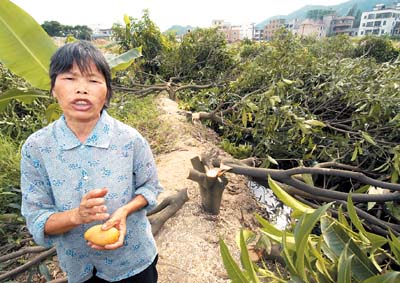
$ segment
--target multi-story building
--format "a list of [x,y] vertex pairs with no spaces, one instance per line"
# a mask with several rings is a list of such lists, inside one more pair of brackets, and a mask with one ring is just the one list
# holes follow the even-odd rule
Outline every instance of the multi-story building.
[[240,26],[240,40],[248,39],[251,40],[254,38],[255,24],[253,23],[247,23],[249,24],[244,24]]
[[309,19],[305,20],[299,24],[299,29],[298,27],[297,35],[304,37],[312,36],[313,37],[320,38],[326,36],[326,27],[323,21],[317,21]]
[[296,34],[298,33],[299,25],[302,22],[298,19],[296,18],[294,19],[289,21],[285,23],[285,27],[286,29],[294,34]]
[[241,27],[239,26],[232,26],[230,23],[223,20],[213,20],[212,22],[212,26],[218,28],[219,31],[225,34],[226,40],[231,43],[234,42],[239,41],[240,39],[240,31]]
[[352,36],[355,35],[354,32],[353,25],[355,20],[355,16],[345,16],[341,17],[334,17],[331,22],[330,27],[330,31],[329,35],[336,36],[334,35],[345,34]]
[[256,25],[254,28],[254,31],[253,40],[258,41],[260,41],[265,40],[264,33],[265,26],[260,26]]
[[378,35],[376,36],[385,35],[396,35],[396,32],[398,32],[398,29],[396,29],[397,23],[400,22],[400,3],[393,7],[387,7],[383,4],[379,4],[371,11],[362,13],[358,36],[373,35]]
[[225,34],[227,41],[231,43],[246,39],[248,39],[252,40],[254,37],[254,25],[253,23],[249,24],[237,25],[231,25],[230,23],[223,20],[213,20],[212,23],[212,27],[217,27],[219,31],[223,32]]
[[277,18],[279,19],[273,19],[265,26],[264,31],[264,35],[266,40],[271,40],[276,32],[281,28],[285,26],[285,19]]

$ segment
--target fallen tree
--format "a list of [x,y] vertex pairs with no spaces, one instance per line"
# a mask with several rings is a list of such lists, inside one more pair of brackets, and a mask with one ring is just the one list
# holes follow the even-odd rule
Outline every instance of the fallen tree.
[[142,84],[132,81],[130,87],[123,86],[113,85],[113,89],[117,91],[121,91],[128,92],[132,93],[139,97],[144,97],[153,93],[159,93],[162,91],[166,91],[170,99],[175,101],[177,98],[177,93],[186,90],[199,90],[212,88],[218,85],[214,83],[208,84],[185,84],[175,83],[172,77],[168,82],[164,82],[152,85]]
[[[400,221],[390,211],[387,207],[380,209],[385,212],[375,215],[366,210],[367,204],[372,203],[378,206],[383,206],[389,202],[396,202],[400,200],[400,184],[381,181],[368,176],[357,168],[335,162],[331,162],[313,167],[299,167],[288,169],[278,169],[258,168],[254,167],[254,159],[250,158],[242,161],[234,159],[221,159],[215,158],[209,161],[204,157],[198,157],[191,160],[194,168],[190,179],[197,181],[204,182],[205,177],[200,178],[198,173],[193,173],[200,170],[198,164],[207,164],[207,171],[222,172],[228,172],[247,176],[264,186],[268,187],[268,176],[278,183],[287,192],[301,201],[312,207],[317,207],[330,202],[336,203],[337,207],[342,206],[346,207],[346,202],[350,193],[353,202],[357,205],[356,208],[357,215],[364,220],[364,225],[372,232],[382,235],[388,235],[390,231],[396,235],[400,235]],[[318,175],[338,177],[374,187],[380,188],[385,191],[380,194],[359,193],[340,191],[336,191],[332,188],[322,188],[305,178],[306,175],[316,176]],[[333,215],[338,212],[331,208]]]

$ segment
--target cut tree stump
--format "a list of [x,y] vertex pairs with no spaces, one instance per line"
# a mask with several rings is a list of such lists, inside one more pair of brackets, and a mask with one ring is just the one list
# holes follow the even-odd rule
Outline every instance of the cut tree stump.
[[193,167],[194,168],[190,170],[188,178],[189,179],[198,183],[199,184],[201,199],[201,204],[204,210],[209,213],[215,215],[219,214],[223,192],[228,182],[227,178],[223,174],[231,168],[229,167],[211,168],[207,166],[206,162],[198,157],[193,157],[191,161]]

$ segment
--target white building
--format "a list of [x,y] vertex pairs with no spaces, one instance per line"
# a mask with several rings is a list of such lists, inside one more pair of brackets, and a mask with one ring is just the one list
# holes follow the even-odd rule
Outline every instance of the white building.
[[254,23],[251,23],[247,24],[242,24],[240,27],[240,40],[248,39],[251,40],[254,38]]
[[393,7],[386,7],[382,4],[378,4],[372,11],[362,13],[358,36],[373,35],[378,35],[376,36],[385,35],[395,35],[397,29],[395,29],[397,23],[400,22],[400,3]]

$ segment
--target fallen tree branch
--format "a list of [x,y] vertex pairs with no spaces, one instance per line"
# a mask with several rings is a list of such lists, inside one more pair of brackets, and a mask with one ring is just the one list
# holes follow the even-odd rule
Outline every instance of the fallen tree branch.
[[29,247],[26,247],[19,250],[15,252],[2,256],[0,256],[0,263],[17,257],[30,253],[39,253],[47,250],[50,248],[46,248],[41,246],[33,246]]
[[244,175],[261,179],[267,179],[268,176],[277,181],[291,186],[312,195],[316,195],[320,197],[346,201],[348,197],[348,193],[323,189],[316,186],[309,185],[293,177],[294,175],[309,174],[320,174],[354,179],[359,181],[362,183],[382,188],[396,191],[397,192],[380,195],[371,195],[359,193],[352,193],[352,200],[355,202],[386,202],[396,200],[400,200],[400,184],[389,183],[373,179],[359,172],[352,172],[338,169],[306,167],[298,167],[286,170],[274,169],[256,168],[242,165],[238,165],[228,160],[216,160],[215,163],[224,164],[233,168],[229,171],[232,173]]
[[176,213],[183,205],[188,199],[187,188],[181,190],[174,195],[166,197],[155,209],[148,214],[148,217],[151,224],[152,230],[153,235],[156,235],[159,231],[164,223]]
[[56,253],[56,248],[52,247],[26,263],[10,271],[0,275],[0,282],[9,278],[16,276],[16,275],[25,271],[31,267],[44,260],[48,257]]

